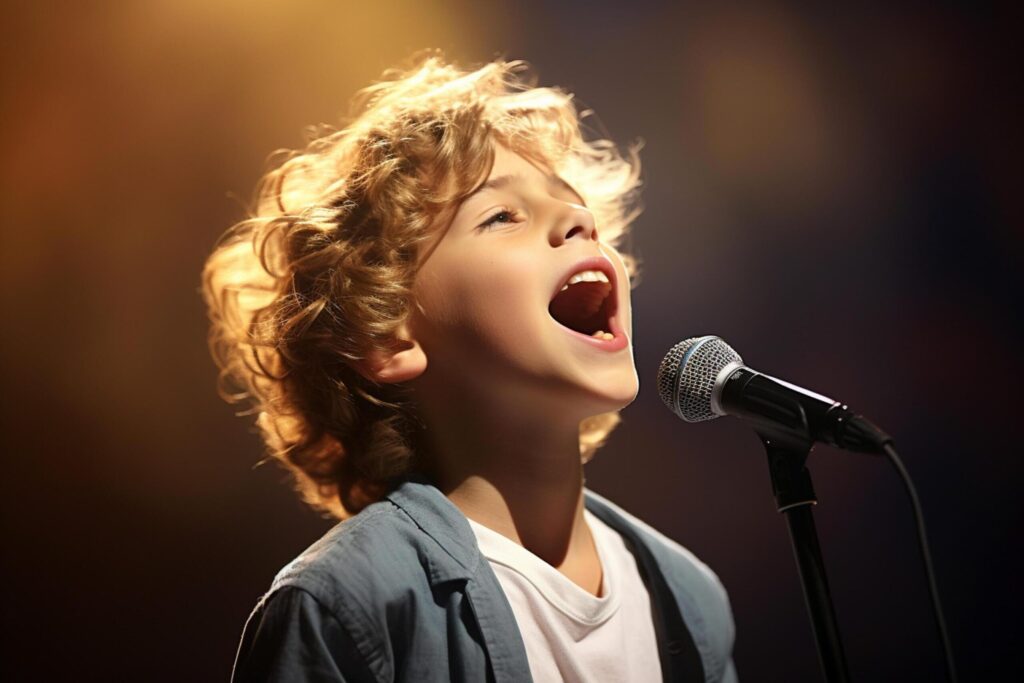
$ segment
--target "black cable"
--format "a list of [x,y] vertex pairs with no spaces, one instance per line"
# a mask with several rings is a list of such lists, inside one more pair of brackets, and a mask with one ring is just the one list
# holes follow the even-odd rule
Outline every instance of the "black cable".
[[948,677],[951,683],[957,683],[957,677],[951,647],[943,614],[941,607],[926,535],[922,509],[915,489],[908,474],[891,443],[887,443],[883,446],[887,456],[899,474],[911,500],[916,523],[920,549],[926,572],[929,586],[929,590],[943,649]]

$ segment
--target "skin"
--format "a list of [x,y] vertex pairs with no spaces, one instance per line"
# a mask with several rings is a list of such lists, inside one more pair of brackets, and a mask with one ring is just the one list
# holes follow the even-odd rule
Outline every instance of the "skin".
[[[596,596],[600,592],[602,571],[590,531],[583,517],[584,474],[579,451],[579,424],[583,418],[623,408],[637,397],[638,380],[633,358],[629,276],[617,251],[601,241],[592,214],[571,187],[550,182],[551,172],[496,144],[495,162],[487,180],[514,175],[516,180],[499,188],[485,188],[461,202],[447,230],[439,231],[413,285],[417,306],[399,335],[410,347],[387,356],[372,356],[362,371],[379,382],[408,382],[427,429],[429,473],[436,485],[466,516],[512,539]],[[565,331],[548,313],[550,298],[575,264],[586,258],[606,255],[617,272],[618,318],[631,343],[615,353],[599,349]],[[480,225],[505,209],[489,227]]]

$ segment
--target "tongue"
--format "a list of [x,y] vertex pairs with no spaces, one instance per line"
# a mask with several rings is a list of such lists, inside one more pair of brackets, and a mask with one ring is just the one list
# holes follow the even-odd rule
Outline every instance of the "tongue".
[[601,308],[610,290],[610,284],[597,282],[582,282],[570,286],[558,294],[552,301],[549,307],[549,311],[554,319],[563,325],[576,331],[591,334],[597,326],[603,324],[604,320],[595,320]]

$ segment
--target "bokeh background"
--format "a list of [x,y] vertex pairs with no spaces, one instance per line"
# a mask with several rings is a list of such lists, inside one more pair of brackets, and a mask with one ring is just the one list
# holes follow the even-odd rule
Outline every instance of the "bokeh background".
[[[976,7],[755,3],[554,2],[149,0],[145,2],[8,3],[3,7],[0,292],[2,299],[2,657],[3,680],[226,680],[246,616],[277,570],[330,526],[298,502],[275,466],[253,467],[262,454],[254,430],[216,396],[199,288],[200,266],[221,231],[239,218],[272,149],[302,146],[307,125],[338,120],[353,93],[417,50],[434,46],[467,66],[501,56],[530,60],[542,84],[569,88],[621,145],[643,138],[645,210],[632,243],[644,269],[633,303],[641,393],[607,446],[588,467],[588,484],[695,551],[716,570],[729,590],[739,629],[734,658],[746,681],[820,681],[815,650],[784,521],[774,510],[764,457],[755,435],[734,421],[686,426],[659,404],[654,378],[662,354],[684,337],[715,332],[731,343],[752,366],[844,400],[894,434],[925,505],[937,575],[963,680],[999,680],[1019,650],[1021,458],[1011,386],[1021,372],[1022,216],[1015,21]],[[886,461],[818,447],[810,459],[820,502],[815,512],[852,675],[862,681],[942,680],[941,660],[907,498]]]

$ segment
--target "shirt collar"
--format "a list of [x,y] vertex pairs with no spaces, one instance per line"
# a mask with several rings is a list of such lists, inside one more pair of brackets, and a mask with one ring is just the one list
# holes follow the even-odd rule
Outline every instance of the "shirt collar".
[[429,537],[444,551],[444,555],[433,554],[424,559],[428,561],[431,583],[435,584],[453,580],[467,580],[473,578],[481,561],[481,556],[473,533],[465,516],[440,490],[422,475],[412,475],[385,497],[400,509]]
[[[449,500],[425,475],[412,473],[385,497],[409,516],[412,521],[445,552],[438,560],[432,556],[427,558],[430,570],[430,577],[433,584],[453,580],[473,578],[483,560],[476,538],[464,513]],[[620,531],[623,523],[603,498],[585,488],[584,493],[586,508],[598,514],[603,522]]]

